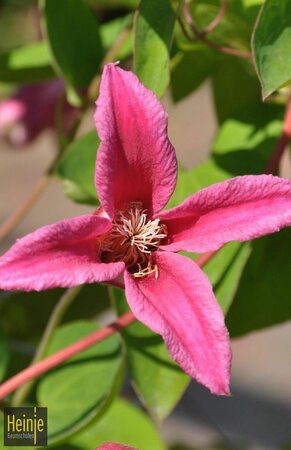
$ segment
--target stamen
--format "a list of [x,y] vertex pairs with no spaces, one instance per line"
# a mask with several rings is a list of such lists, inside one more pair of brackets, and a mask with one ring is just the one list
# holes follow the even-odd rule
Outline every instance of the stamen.
[[124,261],[128,269],[136,279],[155,273],[155,277],[158,278],[158,269],[157,265],[152,263],[152,253],[156,251],[161,243],[167,236],[167,231],[165,225],[161,224],[159,219],[147,220],[147,210],[143,209],[141,203],[137,202],[129,205],[127,210],[118,212],[113,222],[113,226],[109,233],[99,240],[98,245],[99,252],[103,261],[107,262]]
[[155,278],[158,279],[158,267],[155,263],[154,267],[149,261],[149,265],[145,268],[143,270],[139,263],[138,266],[138,272],[134,272],[133,275],[134,278],[141,278],[150,275],[151,273],[155,273]]

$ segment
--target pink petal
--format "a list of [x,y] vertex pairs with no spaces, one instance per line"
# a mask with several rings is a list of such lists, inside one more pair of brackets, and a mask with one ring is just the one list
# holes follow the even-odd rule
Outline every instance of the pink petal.
[[20,101],[16,99],[11,98],[11,99],[4,100],[0,102],[0,132],[3,132],[5,129],[7,127],[21,119],[25,113],[26,109],[24,104]]
[[19,240],[14,245],[5,255],[0,258],[0,289],[7,290],[42,290],[57,287],[70,287],[86,283],[114,280],[124,269],[123,262],[106,264],[99,262],[97,248],[97,237],[110,229],[111,224],[108,220],[93,214],[76,217],[61,221],[55,224],[43,227]]
[[175,251],[186,250],[184,251],[204,252],[216,250],[226,243],[233,240],[245,241],[278,231],[282,228],[291,225],[291,181],[270,175],[261,175],[259,176],[247,176],[237,177],[211,186],[190,197],[177,207],[159,214],[161,221],[166,224],[170,238],[170,243],[164,249]]
[[182,368],[186,372],[199,382],[205,385],[214,393],[226,396],[229,392],[229,385],[231,354],[229,339],[222,312],[215,298],[208,278],[193,261],[181,255],[165,252],[157,252],[156,257],[159,273],[158,280],[151,276],[140,279],[133,279],[129,273],[125,270],[125,287],[127,300],[135,316],[153,331],[162,335],[165,341],[171,356]]
[[135,448],[120,444],[114,443],[109,443],[111,442],[103,444],[99,447],[98,447],[94,450],[137,450]]
[[167,137],[167,116],[155,95],[143,86],[132,72],[125,71],[113,64],[108,64],[104,69],[101,82],[100,91],[95,118],[97,131],[101,141],[97,156],[95,183],[99,198],[104,208],[111,218],[115,209],[121,209],[127,203],[137,201],[143,202],[144,207],[151,213],[160,211],[168,201],[172,194],[176,183],[177,165],[174,149]]

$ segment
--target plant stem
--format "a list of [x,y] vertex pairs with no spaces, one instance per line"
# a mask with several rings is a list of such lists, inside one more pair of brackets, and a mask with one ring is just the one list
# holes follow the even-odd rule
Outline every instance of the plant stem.
[[286,106],[284,118],[283,123],[283,128],[282,133],[278,141],[274,151],[269,162],[265,168],[265,173],[276,173],[278,169],[281,158],[291,138],[291,99],[289,99]]
[[[41,339],[36,352],[31,362],[30,367],[42,360],[46,352],[51,339],[56,328],[61,321],[65,313],[69,307],[81,290],[83,285],[68,289],[62,296],[59,301],[54,308],[48,322]],[[34,383],[34,379],[32,379],[27,383],[22,384],[20,388],[16,391],[13,397],[11,402],[11,406],[21,406],[25,398],[26,398]]]
[[58,352],[35,364],[25,369],[5,382],[0,387],[0,400],[5,398],[9,394],[24,383],[37,377],[42,374],[66,361],[73,356],[109,337],[127,326],[135,320],[135,318],[132,312],[128,312],[109,325],[93,333]]
[[46,173],[40,177],[37,181],[32,190],[24,201],[7,219],[0,228],[0,241],[4,239],[20,222],[38,199],[42,193],[48,185],[51,179],[51,175]]
[[195,261],[195,263],[201,267],[202,267],[208,263],[218,252],[220,250],[215,250],[217,251],[209,252],[205,253],[199,256]]
[[216,27],[217,28],[223,19],[227,11],[228,5],[228,0],[221,0],[220,2],[220,6],[219,11],[217,15],[202,32],[205,35],[214,31]]
[[290,139],[290,137],[283,132],[279,139],[277,143],[276,149],[272,155],[271,159],[267,165],[264,172],[268,174],[273,174],[277,172],[281,158],[283,154]]
[[252,59],[252,54],[249,52],[239,50],[234,48],[222,46],[208,39],[207,35],[217,27],[224,16],[226,11],[227,6],[227,2],[223,1],[221,3],[221,9],[216,17],[203,31],[199,31],[191,15],[188,2],[184,3],[183,11],[185,20],[189,26],[193,34],[193,37],[189,35],[189,34],[181,18],[179,19],[179,23],[186,38],[192,42],[202,41],[204,43],[209,47],[215,49],[221,53],[239,57],[246,59]]

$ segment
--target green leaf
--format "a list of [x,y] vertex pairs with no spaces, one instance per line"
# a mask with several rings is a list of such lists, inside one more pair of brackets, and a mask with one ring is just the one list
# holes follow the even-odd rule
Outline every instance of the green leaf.
[[[48,408],[48,436],[49,444],[61,440],[86,426],[106,409],[119,384],[120,373],[122,366],[122,358],[119,337],[114,335],[75,356],[65,363],[45,375],[37,385],[37,396],[39,404],[44,405]],[[56,332],[49,347],[48,354],[52,354],[78,340],[92,333],[99,328],[95,323],[80,321],[61,326]]]
[[286,84],[291,82],[291,66],[290,51],[291,29],[291,4],[289,0],[273,0],[271,1],[266,1],[262,7],[254,33],[252,42],[255,64],[262,87],[262,94],[264,99],[276,90]]
[[[56,304],[57,304],[61,296],[66,291],[63,289],[51,289],[46,291],[36,292],[19,292],[13,293],[0,299],[0,306],[1,322],[7,336],[20,341],[28,343],[37,343],[47,323],[47,320]],[[66,313],[63,319],[64,322],[80,319],[90,319],[98,314],[108,308],[109,301],[106,286],[99,284],[83,285],[83,287]]]
[[[181,397],[189,382],[189,378],[173,361],[170,357],[163,341],[161,337],[156,334],[139,322],[135,322],[122,331],[122,335],[126,345],[128,366],[132,384],[138,396],[153,418],[158,422],[163,421],[171,412]],[[126,312],[128,308],[123,291],[114,288],[115,305],[119,314]]]
[[167,205],[167,209],[176,206],[182,202],[187,197],[193,194],[199,190],[208,186],[214,183],[222,181],[229,177],[231,174],[219,166],[213,158],[208,158],[206,161],[198,165],[192,170],[187,170],[179,167],[177,185],[173,195]]
[[252,331],[260,329],[283,322],[291,318],[291,295],[290,272],[291,234],[291,229],[287,228],[279,233],[252,242],[253,250],[242,276],[235,298],[227,316],[227,326],[232,336],[237,337]]
[[96,422],[68,442],[75,448],[79,450],[84,450],[93,449],[107,441],[122,443],[137,448],[144,450],[165,450],[165,447],[157,430],[147,416],[135,406],[122,399],[116,399],[107,412],[98,422]]
[[134,70],[139,78],[145,85],[156,93],[160,97],[163,95],[169,83],[170,78],[169,73],[169,54],[172,43],[176,14],[172,7],[170,0],[142,0],[135,18],[135,31]]
[[282,120],[284,111],[282,106],[262,104],[252,108],[246,109],[227,120],[221,126],[212,146],[212,157],[220,168],[232,175],[254,174],[258,174],[262,172],[270,157],[274,149],[282,129]]
[[44,0],[44,14],[48,36],[52,52],[58,67],[67,81],[76,88],[84,88],[88,86],[90,82],[96,74],[103,56],[103,51],[97,23],[92,13],[82,0]]
[[73,200],[77,202],[98,205],[98,201],[94,184],[95,164],[97,149],[100,142],[95,130],[93,130],[72,143],[57,167],[57,174],[62,178],[65,193]]
[[254,106],[261,102],[260,85],[253,67],[249,61],[242,60],[241,58],[227,57],[224,56],[216,66],[212,76],[212,88],[216,112],[218,120],[220,123],[238,113]]
[[251,251],[251,247],[249,243],[230,242],[223,247],[206,265],[203,269],[208,276],[214,289],[215,295],[225,315],[226,314],[231,305],[239,283],[241,275]]
[[9,359],[9,349],[7,339],[2,327],[0,329],[0,377],[0,381],[2,381],[6,373],[8,363]]
[[196,48],[190,51],[178,52],[172,60],[171,79],[171,91],[173,99],[176,102],[180,101],[192,92],[196,90],[211,74],[219,57],[218,53],[211,49],[205,46],[197,45]]
[[140,0],[109,0],[111,1],[105,0],[86,0],[86,4],[87,3],[94,8],[99,9],[122,9],[124,8],[133,9],[137,8],[139,1]]
[[49,79],[55,76],[55,74],[51,66],[51,59],[48,47],[45,41],[40,41],[18,48],[7,53],[0,54],[0,81],[12,83],[29,83],[41,81]]

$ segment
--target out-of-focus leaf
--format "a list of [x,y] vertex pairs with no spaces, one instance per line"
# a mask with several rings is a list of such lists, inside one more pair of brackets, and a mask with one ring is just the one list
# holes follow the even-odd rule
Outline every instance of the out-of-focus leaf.
[[208,276],[214,289],[215,295],[225,315],[226,314],[231,305],[238,286],[241,275],[248,258],[251,252],[251,248],[249,243],[231,242],[224,246],[207,264],[203,269]]
[[260,86],[254,70],[250,63],[239,58],[229,57],[223,57],[216,65],[212,75],[212,87],[216,112],[218,120],[220,123],[239,112],[256,105],[261,102]]
[[13,83],[25,83],[41,81],[51,78],[55,75],[51,65],[51,56],[47,45],[45,41],[41,41],[39,42],[33,43],[13,50],[8,53],[4,53],[0,54],[0,80],[3,81]]
[[94,205],[98,205],[98,201],[94,183],[95,163],[97,150],[99,143],[99,137],[98,139],[95,129],[75,141],[71,144],[58,166],[57,173],[62,178],[65,193],[73,200],[82,203],[86,203]]
[[109,9],[126,8],[133,9],[137,8],[138,4],[139,4],[139,0],[109,0],[111,1],[105,0],[86,0],[86,3],[89,4],[92,8],[101,9]]
[[[115,335],[107,339],[73,357],[68,361],[42,377],[37,387],[37,396],[39,404],[44,405],[48,408],[48,440],[50,444],[66,438],[90,423],[94,418],[103,413],[119,387],[122,364],[122,355],[119,337]],[[51,354],[92,333],[98,329],[96,324],[82,321],[78,321],[63,326],[58,329],[53,337],[47,353]]]
[[133,19],[133,14],[127,14],[126,16],[122,16],[115,19],[100,26],[100,33],[104,50],[106,52],[109,50],[123,32],[128,29],[128,35],[123,44],[115,56],[115,60],[122,60],[130,56],[132,52],[133,42],[132,36],[132,32],[129,28],[131,26]]
[[0,330],[0,380],[1,382],[6,373],[9,357],[9,349],[6,337],[1,325]]
[[282,106],[261,104],[253,108],[246,109],[227,120],[221,126],[212,146],[212,158],[215,160],[216,164],[231,175],[258,174],[262,172],[274,149],[281,132],[282,126],[282,120],[284,111]]
[[[223,444],[218,444],[214,446],[208,447],[207,445],[207,449],[203,449],[206,450],[240,450],[236,447],[230,446],[226,444],[222,443]],[[187,446],[189,445],[179,444],[175,444],[168,449],[171,450],[200,450],[199,448],[195,447],[196,448]]]
[[291,4],[289,0],[274,0],[265,2],[259,15],[256,27],[254,32],[252,44],[256,67],[262,87],[263,98],[267,97],[277,89],[291,82],[291,66],[290,51],[291,29]]
[[15,90],[15,86],[12,84],[11,84],[4,82],[5,83],[0,82],[0,100],[5,99],[8,97],[12,96]]
[[[181,397],[189,381],[189,377],[176,365],[170,357],[163,341],[161,337],[150,330],[138,321],[123,330],[122,335],[126,344],[127,354],[127,360],[132,384],[138,396],[156,422],[160,422],[168,416]],[[118,313],[121,314],[129,310],[122,290],[114,289],[115,303]]]
[[[59,300],[64,290],[62,289],[50,289],[50,290],[39,292],[20,292],[14,293],[1,299],[0,304],[0,311],[3,327],[8,337],[22,341],[23,345],[37,342],[42,334],[52,310]],[[83,287],[66,313],[63,320],[66,322],[79,319],[90,319],[108,307],[108,299],[107,288],[100,284],[90,284]]]
[[211,49],[205,46],[197,45],[196,48],[190,51],[178,52],[173,59],[171,73],[171,89],[173,100],[177,102],[184,98],[199,87],[207,78],[211,76],[212,72],[219,57],[218,53]]
[[[123,443],[129,446],[144,450],[165,450],[165,447],[158,432],[153,424],[145,414],[132,404],[122,399],[116,399],[107,412],[101,418],[98,422],[96,422],[74,437],[68,443],[78,450],[84,450],[93,449],[107,441]],[[62,450],[61,446],[58,450]]]
[[187,197],[193,194],[199,190],[212,184],[218,182],[222,181],[230,176],[231,174],[225,170],[219,167],[219,166],[213,158],[208,158],[206,161],[196,166],[194,169],[188,170],[179,167],[177,185],[173,195],[167,205],[167,209],[174,207],[181,203]]
[[34,0],[1,0],[0,5],[0,52],[8,52],[20,46],[25,45],[36,40],[38,37],[36,22],[36,13]]
[[259,239],[252,243],[253,250],[242,276],[239,286],[232,305],[227,316],[227,325],[230,332],[233,337],[239,336],[255,330],[274,325],[285,321],[291,319],[291,295],[290,272],[291,234],[291,229],[288,228],[276,234]]
[[169,83],[170,78],[169,73],[169,54],[172,43],[176,14],[173,8],[170,0],[142,0],[135,18],[135,38],[134,61],[134,69],[140,80],[160,97],[163,95]]
[[97,72],[103,55],[102,45],[97,23],[92,13],[82,0],[44,0],[44,15],[46,23],[46,27],[51,49],[58,67],[67,81],[76,88],[86,88]]

